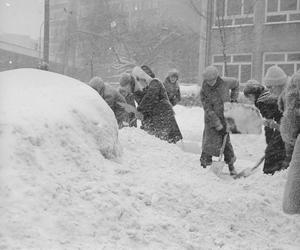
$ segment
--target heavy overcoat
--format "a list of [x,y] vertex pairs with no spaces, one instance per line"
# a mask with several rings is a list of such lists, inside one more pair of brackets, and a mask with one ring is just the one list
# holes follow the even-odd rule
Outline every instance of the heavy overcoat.
[[165,89],[162,83],[157,79],[153,79],[149,84],[143,91],[142,93],[136,93],[136,99],[138,103],[137,110],[143,114],[144,118],[143,126],[145,130],[161,139],[165,140],[171,143],[175,143],[182,139],[182,135],[176,121],[174,112],[171,104],[169,100]]
[[233,78],[223,78],[218,77],[215,86],[210,86],[204,80],[200,93],[200,98],[203,106],[204,112],[204,119],[205,125],[203,134],[202,147],[202,151],[210,155],[215,156],[219,156],[221,147],[222,145],[223,135],[215,129],[221,124],[226,130],[226,121],[224,115],[224,102],[235,101],[237,100],[239,93],[239,83],[237,79]]
[[[265,127],[265,134],[267,146],[265,152],[265,160],[263,170],[264,173],[269,174],[274,174],[277,170],[281,170],[283,168],[283,164],[285,164],[286,153],[285,149],[285,145],[282,139],[280,132],[276,129]],[[278,98],[269,94],[265,96],[263,92],[259,98],[255,101],[255,105],[259,110],[263,118],[274,120],[279,124],[282,117],[282,114],[278,107]]]

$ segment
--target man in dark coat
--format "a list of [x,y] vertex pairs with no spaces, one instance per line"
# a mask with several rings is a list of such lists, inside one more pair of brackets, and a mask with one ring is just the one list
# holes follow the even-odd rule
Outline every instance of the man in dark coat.
[[181,100],[181,96],[180,89],[178,81],[179,77],[179,74],[177,70],[175,69],[169,71],[168,75],[165,80],[163,84],[166,89],[168,96],[169,99],[172,105],[175,106]]
[[[120,82],[120,86],[119,91],[125,99],[127,103],[128,104],[135,108],[136,108],[135,99],[135,95],[133,94],[135,89],[135,81],[134,77],[130,74],[129,73],[125,73],[121,75]],[[128,113],[128,122],[130,127],[135,126],[133,127],[137,127],[137,120],[134,113],[130,113],[129,115]]]
[[[237,79],[233,78],[222,78],[220,77],[217,69],[213,66],[208,66],[203,74],[203,79],[204,79],[200,93],[201,102],[202,102],[205,115],[205,126],[203,134],[202,148],[202,152],[200,160],[201,165],[205,168],[212,163],[212,156],[219,156],[223,140],[228,130],[224,114],[224,103],[229,101],[236,102],[239,94],[239,83]],[[230,174],[232,175],[236,174],[234,163],[236,159],[230,140],[230,138],[228,134],[224,152],[224,159],[229,168]]]
[[126,104],[126,101],[124,97],[115,89],[113,87],[106,84],[104,82],[101,77],[93,77],[88,84],[99,93],[99,94],[106,102],[112,110],[114,112],[119,128],[123,127],[123,122],[126,118],[127,114],[125,110],[119,103],[123,103]]
[[148,133],[153,134],[161,139],[168,141],[170,143],[175,143],[182,139],[182,135],[180,131],[179,127],[176,121],[174,112],[171,103],[170,103],[165,89],[162,83],[157,79],[153,79],[146,88],[144,88],[142,92],[138,94],[139,98],[137,98],[138,104],[137,110],[142,113],[145,119],[143,125],[143,129],[147,131]]

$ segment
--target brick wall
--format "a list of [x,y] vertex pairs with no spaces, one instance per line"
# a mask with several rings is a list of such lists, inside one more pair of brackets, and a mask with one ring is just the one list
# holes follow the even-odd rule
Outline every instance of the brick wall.
[[[287,74],[291,74],[300,67],[300,48],[299,44],[300,38],[300,20],[292,20],[295,17],[299,14],[300,19],[300,0],[289,1],[292,5],[288,5],[284,0],[273,0],[272,3],[276,2],[275,6],[268,5],[268,0],[252,0],[256,4],[253,5],[253,24],[247,25],[233,25],[225,27],[226,41],[226,53],[230,56],[241,54],[241,55],[248,54],[252,55],[251,72],[250,76],[258,81],[262,80],[265,70],[271,65],[275,64],[280,66],[285,70]],[[222,54],[222,44],[220,40],[220,31],[215,27],[211,27],[211,40],[208,42],[210,47],[208,51],[211,51],[207,55],[210,64],[214,63],[213,59],[214,55],[218,55]],[[243,0],[218,0],[219,5],[221,1],[231,2],[231,13],[234,5],[239,6],[239,2]],[[269,57],[273,54],[277,54],[281,52],[281,59],[265,61],[266,57]],[[288,22],[273,22],[281,19],[276,16],[284,16]],[[231,19],[234,20],[241,17],[234,16]],[[251,0],[245,0],[248,4]],[[248,16],[244,14],[244,19]],[[213,5],[212,8],[214,9],[216,5]],[[298,5],[292,4],[297,2]],[[225,17],[226,20],[231,18]]]

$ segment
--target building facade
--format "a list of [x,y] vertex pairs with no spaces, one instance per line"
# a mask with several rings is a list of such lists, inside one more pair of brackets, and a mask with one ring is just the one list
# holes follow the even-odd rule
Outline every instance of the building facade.
[[[250,79],[255,79],[261,82],[266,71],[271,65],[279,65],[289,76],[300,69],[300,0],[208,0],[207,5],[207,34],[205,60],[201,63],[207,65],[212,64],[218,67],[221,74],[238,78],[242,84],[247,82]],[[225,72],[224,58],[226,58],[227,72]]]

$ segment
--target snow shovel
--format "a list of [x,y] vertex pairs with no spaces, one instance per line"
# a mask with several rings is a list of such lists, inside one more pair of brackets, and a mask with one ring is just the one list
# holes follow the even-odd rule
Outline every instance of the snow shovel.
[[228,136],[228,133],[226,133],[223,139],[222,148],[221,146],[220,153],[218,161],[213,162],[211,168],[210,168],[212,172],[218,176],[219,178],[221,174],[224,166],[225,166],[225,162],[223,161],[222,160],[223,155],[224,151]]
[[264,155],[256,164],[255,166],[251,168],[247,168],[242,171],[233,177],[234,179],[238,179],[243,177],[245,178],[249,176],[255,172],[255,171],[261,164],[264,161],[265,157]]

